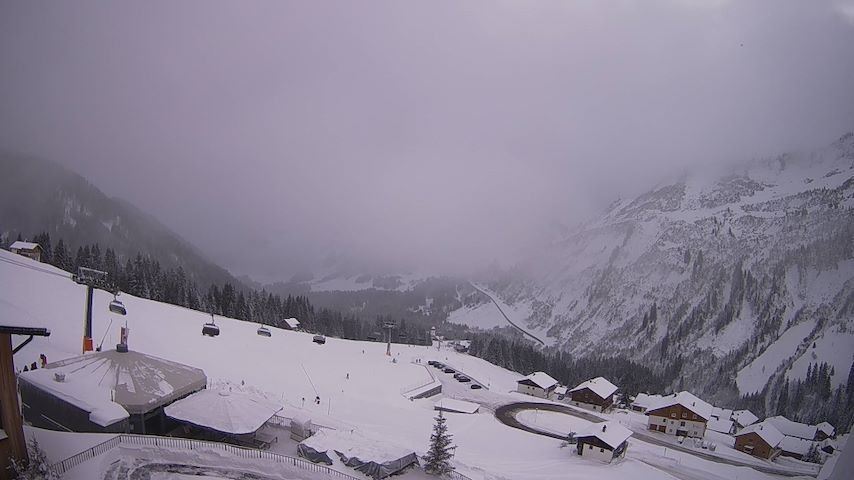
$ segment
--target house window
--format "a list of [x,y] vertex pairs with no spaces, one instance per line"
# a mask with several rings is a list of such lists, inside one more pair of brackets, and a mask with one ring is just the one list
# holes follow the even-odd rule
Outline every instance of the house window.
[[671,412],[671,417],[674,418],[678,417],[677,416],[675,412],[673,412],[672,414]]
[[604,453],[604,448],[600,448],[600,453]]
[[682,418],[687,418],[687,413],[685,412],[682,413]]
[[680,424],[680,426],[684,427],[686,424],[686,422],[685,421],[681,421]]
[[698,419],[697,418],[696,414],[692,414],[692,419],[694,420]]
[[588,444],[588,449],[590,450],[594,449],[593,448],[592,444]]

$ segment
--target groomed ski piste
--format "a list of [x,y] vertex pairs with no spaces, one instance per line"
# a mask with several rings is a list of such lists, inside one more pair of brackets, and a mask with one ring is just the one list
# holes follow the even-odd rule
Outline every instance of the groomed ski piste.
[[[128,323],[130,349],[204,369],[212,388],[230,387],[260,394],[283,405],[282,417],[307,417],[317,424],[412,450],[420,456],[426,452],[435,417],[434,404],[443,397],[480,403],[478,413],[445,413],[456,450],[453,464],[458,472],[472,479],[663,479],[768,479],[784,477],[761,472],[747,465],[776,466],[738,452],[727,445],[728,435],[716,438],[718,456],[744,461],[742,467],[721,463],[667,446],[631,437],[626,458],[606,464],[576,456],[574,446],[562,446],[562,441],[510,427],[498,421],[493,411],[503,404],[541,400],[513,392],[521,375],[436,344],[430,348],[393,344],[391,357],[385,355],[386,344],[328,338],[324,346],[312,342],[312,334],[271,328],[272,337],[257,336],[255,324],[216,316],[222,334],[215,338],[200,335],[202,324],[210,320],[209,314],[125,295],[120,297],[128,312],[123,318],[107,311],[113,296],[101,290],[94,293],[93,338],[107,350],[119,343],[119,326]],[[73,282],[67,272],[0,250],[0,315],[4,324],[50,328],[51,337],[35,339],[14,356],[17,371],[37,360],[43,352],[50,362],[80,355],[84,320],[85,288]],[[172,446],[122,444],[65,472],[64,479],[150,478],[159,480],[214,479],[303,479],[330,478],[323,474],[265,460],[241,458],[219,448],[184,449]],[[26,427],[26,437],[38,439],[52,462],[58,462],[112,438],[112,434],[67,433]],[[530,410],[519,414],[518,420],[537,429],[565,434],[591,425],[586,419]],[[469,376],[487,388],[475,390],[426,363],[436,359]],[[437,380],[443,384],[443,394],[411,401],[405,393]],[[619,411],[604,416],[635,429],[645,429],[643,416]],[[296,443],[282,433],[269,452],[296,457]],[[369,478],[335,460],[332,468],[356,478]],[[414,468],[397,477],[403,480],[433,478]],[[817,477],[826,479],[831,472],[826,467]],[[15,346],[25,338],[13,336]],[[133,470],[138,476],[121,476]]]

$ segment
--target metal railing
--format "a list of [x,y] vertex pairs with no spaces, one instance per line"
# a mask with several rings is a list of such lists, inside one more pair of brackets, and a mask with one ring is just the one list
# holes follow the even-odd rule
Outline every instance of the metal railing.
[[193,450],[204,449],[219,449],[241,458],[248,459],[262,459],[293,466],[297,468],[313,472],[322,473],[330,477],[348,480],[362,480],[357,477],[333,469],[325,465],[319,465],[301,458],[277,454],[261,450],[217,442],[171,437],[167,437],[127,434],[121,434],[53,465],[51,468],[60,476],[73,468],[106,452],[122,444],[141,446],[153,446],[161,448]]

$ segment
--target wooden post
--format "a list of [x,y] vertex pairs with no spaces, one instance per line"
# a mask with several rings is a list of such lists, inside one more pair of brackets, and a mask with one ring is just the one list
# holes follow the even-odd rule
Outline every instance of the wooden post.
[[5,440],[0,440],[0,480],[11,479],[10,459],[15,458],[21,461],[28,461],[26,442],[22,427],[22,421],[18,399],[17,385],[13,361],[11,333],[0,333],[0,425],[7,436]]

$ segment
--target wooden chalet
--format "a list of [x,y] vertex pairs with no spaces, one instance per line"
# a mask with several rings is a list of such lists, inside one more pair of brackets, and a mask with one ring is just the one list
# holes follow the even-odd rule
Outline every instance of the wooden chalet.
[[9,250],[13,253],[27,257],[40,262],[43,251],[42,247],[36,243],[20,241],[16,241],[10,246]]
[[700,438],[704,437],[707,423],[711,417],[712,406],[689,392],[684,391],[672,395],[666,396],[654,404],[650,405],[646,412],[648,419],[648,429],[677,436]]
[[624,457],[628,446],[628,439],[632,433],[629,429],[614,421],[608,421],[592,424],[587,430],[580,433],[576,438],[577,443],[576,448],[578,455],[608,463],[616,459]]
[[517,381],[517,391],[523,393],[541,398],[549,398],[558,385],[556,380],[544,372],[535,372]]
[[596,377],[596,378],[585,381],[569,391],[572,405],[593,409],[595,411],[604,411],[612,408],[614,395],[618,388],[608,380],[602,377]]
[[770,460],[781,453],[780,444],[784,436],[778,429],[771,424],[766,422],[762,422],[747,426],[735,435],[735,449],[757,457]]

